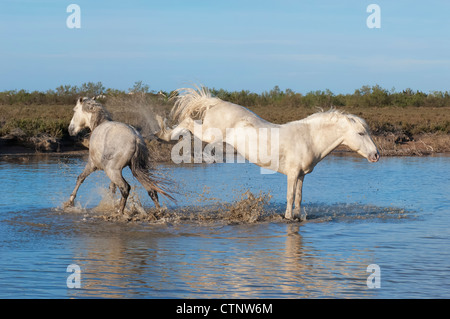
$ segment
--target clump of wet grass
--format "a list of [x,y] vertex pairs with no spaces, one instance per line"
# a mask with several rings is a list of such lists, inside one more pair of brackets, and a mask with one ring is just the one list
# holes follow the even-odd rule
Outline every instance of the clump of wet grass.
[[269,202],[272,197],[272,195],[260,192],[260,194],[256,196],[250,191],[247,191],[241,195],[240,199],[231,204],[225,206],[222,210],[220,214],[223,219],[231,223],[254,223],[261,220],[261,218],[265,215],[267,206]]

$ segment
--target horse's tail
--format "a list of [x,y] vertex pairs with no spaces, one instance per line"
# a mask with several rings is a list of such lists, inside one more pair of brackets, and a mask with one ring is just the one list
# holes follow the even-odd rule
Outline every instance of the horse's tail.
[[147,147],[145,143],[142,138],[137,138],[137,148],[131,160],[130,167],[133,175],[144,187],[148,192],[155,191],[174,201],[176,200],[170,195],[170,190],[168,189],[170,185],[170,181],[168,179],[161,176],[157,176],[154,171],[152,165],[150,155]]
[[212,97],[211,94],[207,88],[203,86],[195,86],[195,88],[181,88],[176,90],[176,95],[175,97],[176,101],[170,113],[170,117],[171,116],[174,123],[178,123],[182,122],[185,118],[191,118],[195,120],[203,120],[206,111],[212,107],[223,101],[218,98]]

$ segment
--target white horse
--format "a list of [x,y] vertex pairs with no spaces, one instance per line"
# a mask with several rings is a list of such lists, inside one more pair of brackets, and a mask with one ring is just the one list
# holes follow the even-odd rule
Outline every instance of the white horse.
[[[364,120],[354,115],[344,113],[333,109],[329,111],[316,113],[304,119],[279,125],[268,122],[246,108],[211,96],[206,88],[202,87],[196,89],[179,89],[177,99],[171,113],[174,122],[180,123],[173,129],[167,128],[163,119],[158,119],[161,130],[155,134],[163,140],[169,141],[178,138],[183,131],[188,130],[206,143],[212,143],[211,134],[201,134],[211,129],[220,130],[220,134],[216,134],[214,142],[217,142],[217,136],[221,136],[223,142],[231,145],[243,156],[255,164],[287,175],[287,206],[284,218],[291,219],[295,216],[300,216],[300,208],[302,197],[302,186],[305,175],[312,172],[316,165],[333,150],[341,144],[346,145],[371,162],[377,162],[380,158],[379,153],[370,135],[369,127]],[[278,155],[277,161],[263,162],[254,154],[255,150],[259,153],[269,153],[274,150],[274,145]],[[277,131],[277,139],[265,138],[263,144],[259,132],[269,129]],[[256,133],[256,140],[251,140],[246,143],[242,141],[242,135],[251,130]],[[202,120],[202,130],[196,129],[194,119]],[[248,144],[256,144],[256,148],[248,147]]]
[[148,149],[142,137],[134,127],[123,123],[112,121],[110,115],[102,105],[93,99],[85,98],[79,98],[74,109],[74,115],[69,126],[69,134],[73,136],[77,134],[85,127],[89,127],[92,133],[91,134],[89,145],[89,155],[88,162],[83,172],[78,176],[75,188],[65,206],[73,206],[75,197],[80,186],[88,175],[99,169],[104,171],[111,181],[110,188],[114,194],[117,185],[120,191],[122,196],[119,207],[119,213],[123,213],[130,190],[130,186],[122,176],[122,171],[124,167],[129,166],[133,174],[136,178],[145,188],[157,208],[160,208],[158,197],[158,192],[173,200],[164,185],[163,179],[157,178],[152,172],[152,168],[150,156]]

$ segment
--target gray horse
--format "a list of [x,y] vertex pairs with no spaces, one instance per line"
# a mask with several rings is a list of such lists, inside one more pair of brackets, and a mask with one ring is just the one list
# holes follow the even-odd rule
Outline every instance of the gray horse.
[[75,188],[65,206],[73,206],[75,197],[80,186],[89,174],[97,170],[104,170],[111,181],[110,188],[114,194],[117,185],[120,190],[122,196],[119,207],[119,213],[123,213],[130,190],[130,186],[125,180],[122,175],[122,171],[124,167],[129,166],[135,178],[144,186],[155,205],[159,210],[158,192],[174,201],[172,196],[168,194],[167,188],[164,185],[165,180],[161,178],[156,178],[151,171],[151,165],[148,148],[139,132],[133,127],[123,123],[112,121],[110,115],[102,105],[93,99],[86,98],[79,98],[74,109],[74,115],[71,121],[68,129],[70,135],[74,136],[80,132],[84,127],[89,127],[92,133],[91,134],[89,145],[89,155],[88,162],[83,172],[78,176]]

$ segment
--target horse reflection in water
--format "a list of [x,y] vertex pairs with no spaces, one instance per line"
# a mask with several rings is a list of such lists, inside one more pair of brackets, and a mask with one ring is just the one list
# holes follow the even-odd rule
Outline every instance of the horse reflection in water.
[[[351,149],[372,162],[378,162],[380,155],[370,135],[369,127],[364,120],[354,115],[344,113],[333,109],[326,112],[319,112],[301,120],[279,125],[268,122],[246,108],[211,96],[210,92],[204,87],[179,89],[175,104],[171,111],[172,121],[179,124],[173,129],[167,128],[164,119],[159,118],[160,131],[156,133],[159,138],[166,141],[175,140],[187,130],[205,143],[218,142],[224,142],[230,145],[248,160],[262,167],[287,175],[287,203],[285,218],[292,219],[295,215],[299,216],[304,176],[312,171],[319,162],[333,150],[341,144],[346,145]],[[270,129],[278,131],[278,140],[260,143],[263,138],[259,132]],[[277,160],[268,162],[260,161],[255,152],[259,154],[269,154],[277,142]],[[212,141],[211,134],[202,134],[214,129],[219,131],[222,141]],[[197,130],[195,120],[202,120],[201,130]],[[257,134],[246,134],[251,131]],[[245,136],[250,137],[247,141]],[[257,147],[247,147],[251,145]]]
[[79,133],[83,128],[87,127],[92,131],[89,144],[89,155],[88,162],[83,172],[78,176],[75,188],[65,206],[73,206],[76,195],[79,188],[88,175],[97,170],[103,170],[111,181],[110,188],[114,194],[117,185],[122,195],[119,206],[118,212],[123,213],[130,190],[130,186],[125,180],[122,175],[122,171],[124,167],[129,166],[133,175],[144,187],[155,204],[156,208],[160,208],[158,197],[158,192],[172,200],[173,198],[169,193],[164,179],[156,177],[152,170],[150,155],[147,147],[142,137],[134,127],[123,123],[112,121],[110,115],[102,105],[93,99],[86,98],[79,98],[74,109],[74,115],[69,126],[69,134],[73,136]]

